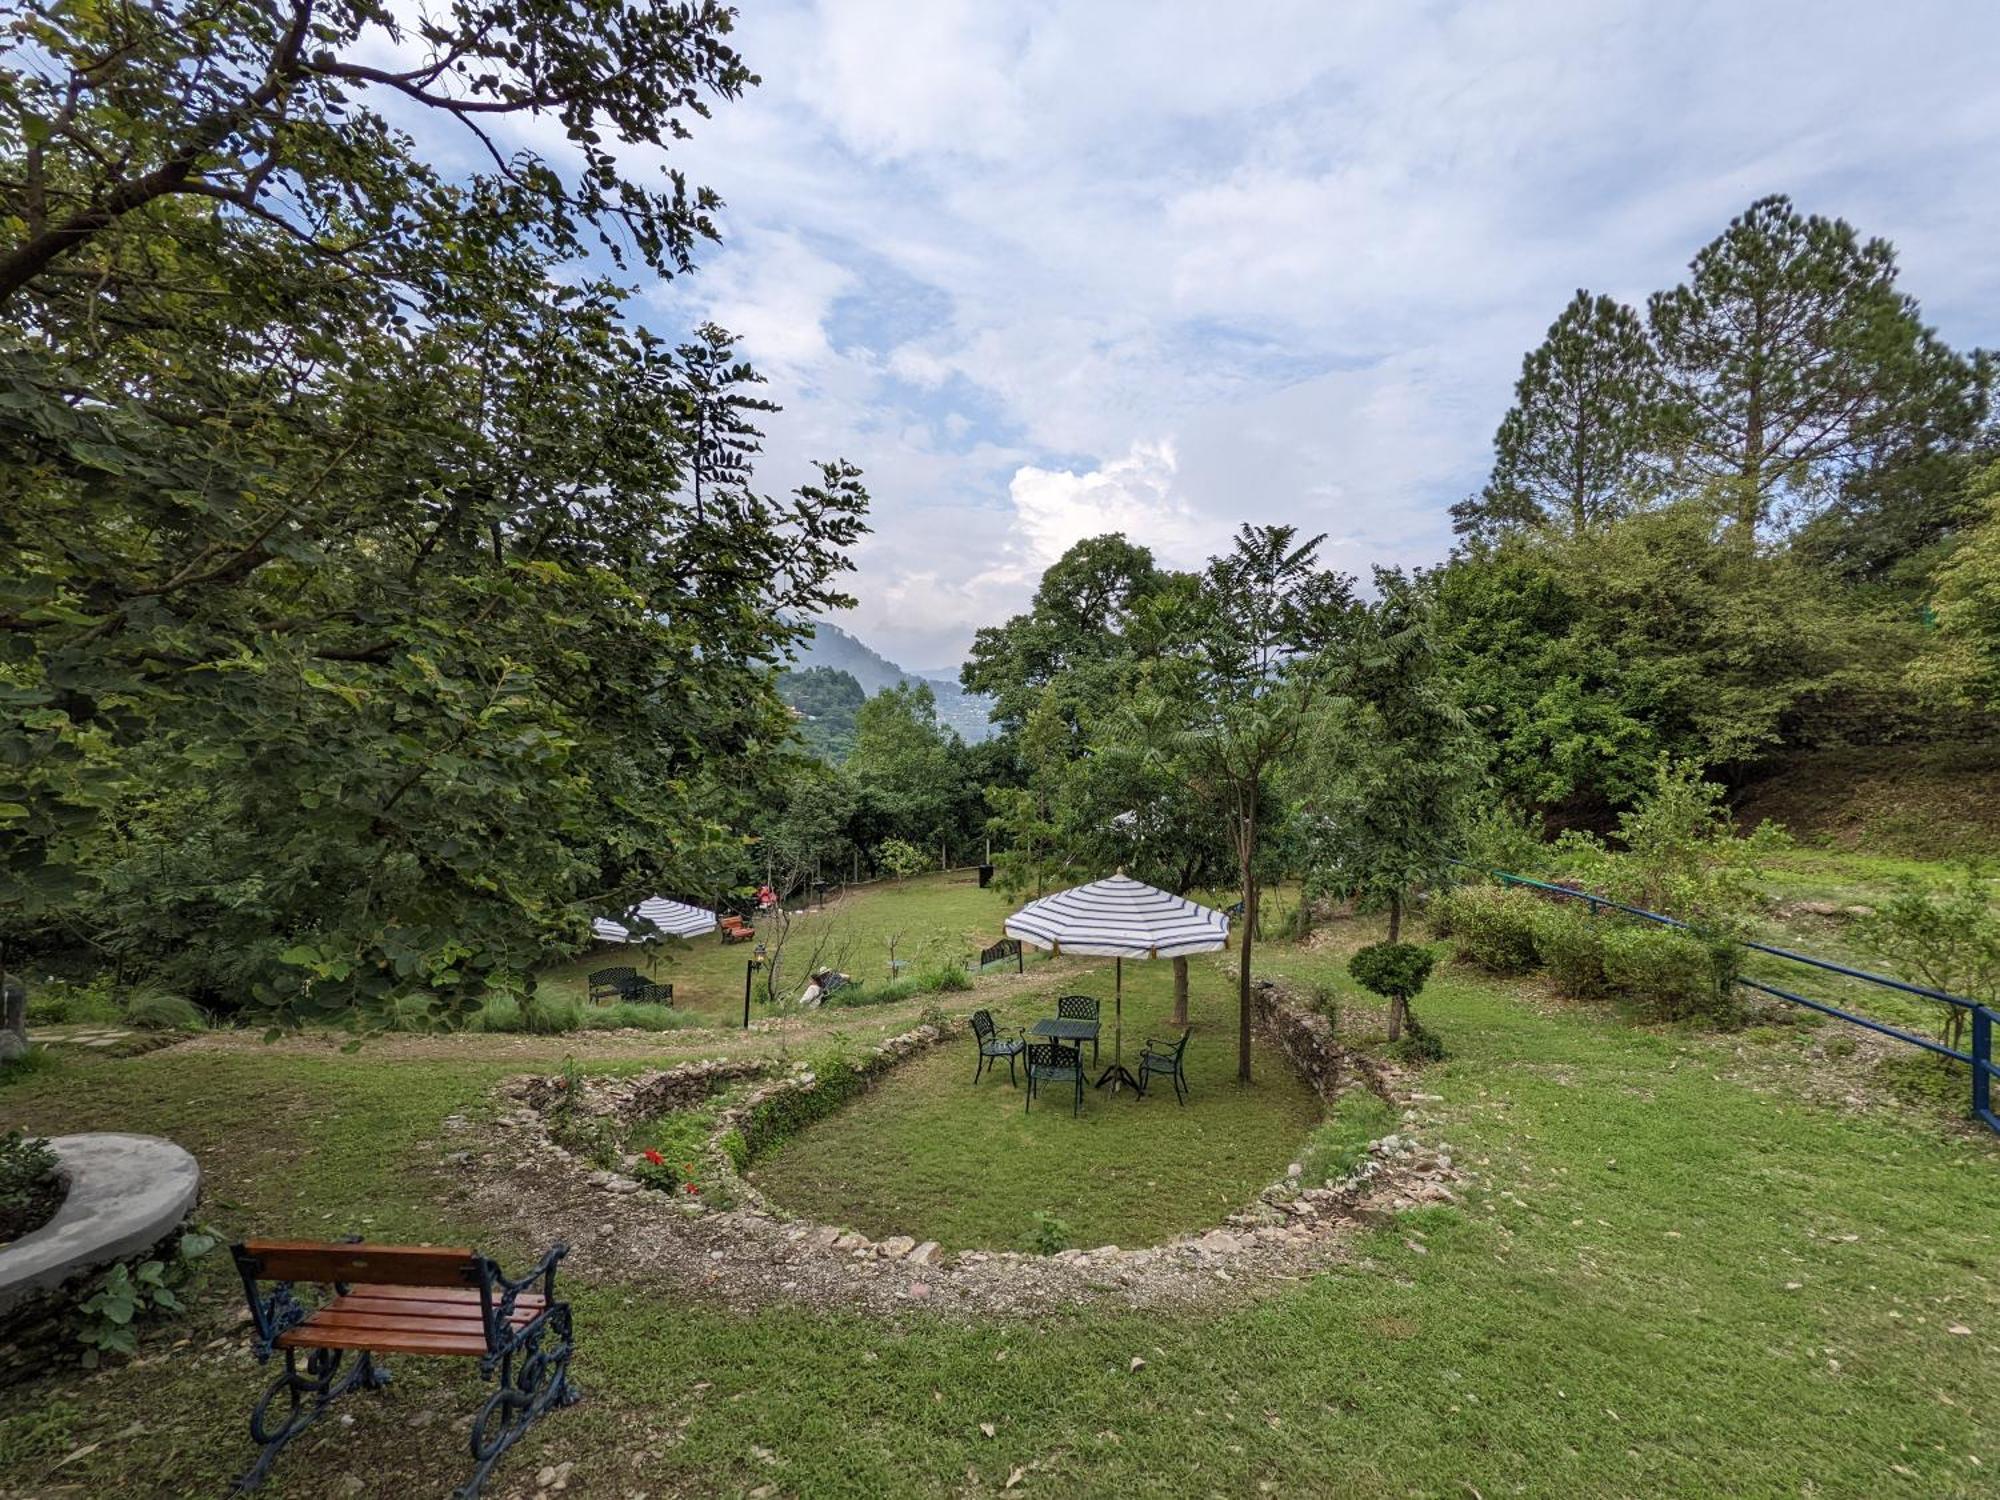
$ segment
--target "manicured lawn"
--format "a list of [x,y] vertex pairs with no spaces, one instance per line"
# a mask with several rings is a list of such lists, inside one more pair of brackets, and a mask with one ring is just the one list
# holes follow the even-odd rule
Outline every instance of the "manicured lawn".
[[[1445,966],[1418,1008],[1453,1054],[1422,1077],[1419,1132],[1475,1172],[1460,1207],[1432,1208],[1359,1236],[1345,1265],[1302,1282],[1225,1288],[1219,1305],[1140,1317],[1102,1306],[960,1325],[919,1307],[889,1319],[803,1305],[730,1313],[703,1286],[611,1272],[575,1281],[585,1404],[552,1418],[511,1457],[490,1494],[531,1495],[542,1466],[573,1462],[566,1495],[939,1495],[986,1492],[1041,1494],[1507,1496],[1992,1496],[2000,1469],[2000,1143],[1938,1109],[1808,1103],[1803,1060],[1769,1047],[1746,1075],[1743,1039],[1645,1028]],[[921,1002],[815,1017],[795,1033],[672,1033],[651,1044],[486,1036],[394,1039],[346,1057],[332,1038],[264,1047],[240,1037],[126,1059],[83,1057],[0,1086],[0,1125],[165,1130],[192,1145],[210,1176],[209,1214],[232,1231],[471,1240],[509,1255],[523,1250],[475,1220],[439,1121],[450,1112],[483,1118],[493,1080],[526,1067],[628,1068],[689,1053],[808,1048],[831,1031],[877,1036],[909,1024]],[[229,1277],[217,1271],[188,1319],[149,1336],[144,1361],[16,1391],[0,1411],[0,1493],[152,1496],[216,1493],[250,1456],[241,1424],[262,1377],[243,1350]],[[468,1367],[404,1359],[389,1390],[348,1403],[353,1424],[325,1423],[280,1463],[270,1494],[441,1494],[464,1476],[459,1420],[480,1396]],[[1225,1107],[1227,1045],[1208,1025],[1217,980],[1205,973],[1191,1121]],[[1074,1143],[1174,1109],[1094,1096],[1080,1123],[1052,1110],[1046,1125]],[[1339,985],[1340,931],[1325,948],[1265,950],[1264,972]],[[946,1082],[979,1127],[1017,1119],[1003,1081],[972,1095],[964,1057]]]
[[[1285,1172],[1319,1114],[1317,1099],[1278,1053],[1259,1045],[1250,1086],[1236,1082],[1234,995],[1213,965],[1196,965],[1190,1011],[1196,1030],[1188,1052],[1190,1102],[1181,1108],[1164,1080],[1146,1098],[1087,1087],[1082,1115],[1072,1117],[1072,1094],[1046,1089],[1031,1113],[1024,1110],[1025,1090],[1009,1089],[1005,1063],[974,1086],[972,1041],[939,1049],[893,1073],[883,1085],[787,1142],[753,1167],[752,1180],[789,1209],[881,1237],[902,1232],[946,1247],[1028,1248],[1038,1209],[1065,1220],[1074,1246],[1152,1244],[1183,1230],[1211,1226]],[[1171,967],[1163,963],[1126,966],[1126,1057],[1134,1066],[1143,1037],[1170,1037]],[[1064,976],[1058,988],[1103,999],[1102,1064],[1112,1061],[1112,972],[1107,967]],[[1055,1011],[1050,994],[1006,1006],[1004,1020],[1022,1026]]]
[[[890,940],[896,938],[895,956],[913,971],[936,965],[963,965],[973,954],[1001,938],[1004,918],[1021,904],[994,889],[980,890],[973,871],[955,871],[856,887],[821,910],[794,916],[785,943],[778,996],[793,999],[806,985],[808,959],[817,953],[821,966],[839,968],[865,983],[879,983],[889,978]],[[650,965],[639,949],[606,949],[541,973],[539,981],[559,995],[587,998],[587,972],[613,964],[632,963],[659,981],[674,983],[676,1008],[713,1022],[741,1017],[746,965],[754,944],[725,945],[714,933],[677,944],[665,944]],[[758,938],[774,950],[779,942],[775,918],[757,918]],[[755,1014],[764,1014],[765,976],[759,973],[753,983]]]

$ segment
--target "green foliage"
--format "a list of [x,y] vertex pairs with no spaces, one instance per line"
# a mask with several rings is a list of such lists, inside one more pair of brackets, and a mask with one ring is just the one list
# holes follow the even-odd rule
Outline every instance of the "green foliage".
[[1448,1055],[1441,1038],[1434,1032],[1424,1027],[1413,1014],[1406,1017],[1406,1029],[1391,1049],[1400,1060],[1419,1066],[1444,1060]]
[[867,1089],[869,1076],[840,1053],[830,1052],[813,1060],[814,1083],[807,1087],[781,1090],[758,1105],[742,1130],[745,1161],[753,1161],[808,1125],[824,1118]]
[[1376,570],[1377,602],[1357,612],[1343,650],[1338,695],[1314,721],[1304,741],[1302,763],[1292,778],[1301,802],[1298,820],[1310,872],[1308,890],[1388,903],[1391,939],[1399,940],[1402,904],[1411,888],[1446,878],[1451,854],[1462,846],[1484,753],[1438,658],[1432,627],[1433,606],[1427,594],[1397,571]]
[[1524,358],[1514,400],[1495,437],[1493,474],[1480,496],[1453,507],[1454,529],[1488,537],[1510,527],[1551,527],[1574,536],[1627,511],[1658,481],[1654,471],[1663,444],[1667,405],[1660,361],[1636,312],[1608,297],[1579,290],[1538,347]]
[[1028,1239],[1029,1246],[1034,1253],[1045,1256],[1055,1255],[1071,1247],[1073,1231],[1065,1220],[1048,1210],[1037,1210],[1031,1216],[1031,1227]]
[[76,1313],[75,1340],[83,1346],[81,1362],[85,1368],[96,1368],[107,1354],[134,1355],[137,1351],[139,1335],[146,1322],[185,1311],[182,1294],[198,1272],[200,1261],[220,1243],[220,1236],[204,1227],[182,1231],[167,1258],[116,1264],[104,1273]]
[[2000,712],[2000,462],[1981,469],[1970,489],[1977,519],[1936,572],[1931,612],[1936,635],[1911,670],[1912,683],[1932,702],[1952,707]]
[[[904,876],[933,864],[941,841],[966,846],[980,820],[981,794],[970,773],[974,760],[956,733],[938,722],[934,691],[925,683],[907,683],[876,694],[857,713],[854,747],[844,766],[855,790],[854,830],[863,849],[874,849],[873,863]],[[913,863],[889,864],[886,856],[892,846],[917,849]]]
[[[1949,881],[1929,882],[1907,879],[1868,916],[1852,924],[1851,935],[1861,950],[1885,962],[1899,978],[1992,1007],[2000,1007],[2000,915],[1995,912],[1995,884],[1983,867],[1968,862]],[[1938,1005],[1938,1032],[1947,1045],[1962,1051],[1967,1013],[1962,1007]]]
[[1740,1006],[1732,992],[1738,964],[1736,945],[1725,941],[1711,942],[1690,934],[1649,924],[1633,925],[1610,923],[1601,940],[1602,964],[1606,980],[1615,990],[1645,1005],[1667,1020],[1698,1020],[1727,1027],[1740,1021]]
[[[14,228],[0,274],[0,550],[10,561],[0,623],[0,763],[25,769],[1,802],[0,933],[11,952],[86,930],[111,956],[214,1009],[250,1008],[279,1023],[385,1009],[412,994],[451,1018],[583,938],[590,905],[662,889],[714,890],[742,859],[729,825],[785,735],[771,674],[809,615],[846,599],[835,586],[866,500],[855,469],[830,462],[782,499],[752,488],[756,377],[714,327],[667,342],[631,322],[632,288],[603,276],[630,256],[659,272],[685,269],[713,227],[714,196],[652,166],[629,168],[749,83],[721,7],[624,7],[599,0],[438,12],[423,29],[437,69],[392,77],[373,66],[406,25],[375,5],[316,11],[231,0],[112,9],[50,0],[24,21],[38,60],[0,86],[0,216]],[[488,157],[480,131],[529,114],[562,123],[561,164],[514,142]]]
[[919,1013],[918,1020],[920,1025],[929,1026],[941,1033],[949,1032],[953,1024],[953,1016],[938,1004],[933,1002],[924,1006]]
[[856,715],[868,696],[851,673],[828,666],[814,666],[779,672],[775,689],[781,699],[798,714],[796,729],[803,742],[819,756],[836,764],[844,760],[854,746]]
[[13,1128],[0,1137],[0,1217],[25,1209],[31,1198],[43,1190],[54,1177],[58,1166],[58,1159],[47,1139],[31,1137],[19,1128]]
[[1583,999],[1603,997],[1611,986],[1605,967],[1604,936],[1611,919],[1590,914],[1584,903],[1558,898],[1541,903],[1532,915],[1531,930],[1536,959],[1549,974],[1558,992],[1570,998]]
[[1509,975],[1529,972],[1536,964],[1535,929],[1540,901],[1526,890],[1489,885],[1463,886],[1444,895],[1437,903],[1455,943],[1458,956],[1496,974]]
[[1347,970],[1359,985],[1379,996],[1408,1002],[1420,994],[1437,959],[1427,947],[1399,942],[1382,942],[1364,946],[1349,958]]
[[1790,842],[1780,827],[1767,821],[1748,836],[1738,836],[1721,786],[1706,780],[1693,762],[1660,760],[1650,786],[1618,820],[1617,837],[1624,847],[1614,853],[1589,835],[1567,834],[1559,846],[1581,882],[1626,904],[1680,918],[1713,936],[1740,935],[1761,900],[1756,883],[1761,859]]
[[1649,299],[1648,322],[1671,386],[1674,456],[1691,478],[1724,484],[1732,495],[1734,519],[1747,537],[1779,506],[1819,506],[1846,472],[1884,465],[1910,466],[1938,448],[1971,440],[1985,411],[1985,369],[1951,352],[1921,321],[1914,301],[1895,290],[1895,252],[1884,239],[1863,239],[1844,221],[1799,213],[1785,196],[1760,198],[1695,257],[1686,283]]
[[1398,1118],[1396,1110],[1373,1092],[1357,1086],[1339,1096],[1320,1125],[1314,1131],[1300,1157],[1305,1182],[1313,1185],[1344,1180],[1368,1158],[1369,1143],[1396,1131]]
[[888,870],[900,881],[920,872],[928,866],[929,858],[923,849],[899,839],[887,839],[875,849],[874,856],[877,862]]
[[129,1025],[145,1030],[163,1031],[174,1030],[201,1030],[206,1024],[206,1018],[200,1009],[183,996],[159,990],[138,990],[125,999],[124,1018]]

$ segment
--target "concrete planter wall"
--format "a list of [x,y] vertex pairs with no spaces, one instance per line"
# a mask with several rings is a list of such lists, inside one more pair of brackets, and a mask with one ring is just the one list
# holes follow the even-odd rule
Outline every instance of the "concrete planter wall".
[[51,1141],[69,1188],[64,1202],[49,1223],[0,1250],[0,1385],[16,1383],[68,1359],[66,1317],[104,1268],[141,1257],[170,1239],[187,1219],[198,1197],[201,1173],[193,1157],[177,1144],[155,1137],[106,1133],[60,1136]]

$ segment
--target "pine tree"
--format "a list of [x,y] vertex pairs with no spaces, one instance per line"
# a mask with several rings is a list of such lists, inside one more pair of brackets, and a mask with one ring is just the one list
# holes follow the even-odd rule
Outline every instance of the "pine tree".
[[1575,537],[1629,510],[1647,487],[1663,423],[1665,387],[1657,358],[1636,312],[1611,298],[1580,290],[1550,328],[1542,344],[1525,356],[1513,404],[1496,433],[1494,471],[1482,494],[1454,508],[1455,530],[1488,536],[1523,527],[1551,527]]
[[1681,417],[1675,450],[1687,482],[1722,489],[1734,519],[1746,538],[1781,509],[1804,512],[1826,504],[1847,480],[1891,465],[1914,464],[1970,438],[1984,409],[1983,372],[1942,344],[1920,321],[1915,301],[1895,291],[1896,259],[1887,240],[1861,238],[1845,221],[1798,213],[1787,197],[1760,199],[1694,258],[1687,283],[1649,299],[1648,321]]

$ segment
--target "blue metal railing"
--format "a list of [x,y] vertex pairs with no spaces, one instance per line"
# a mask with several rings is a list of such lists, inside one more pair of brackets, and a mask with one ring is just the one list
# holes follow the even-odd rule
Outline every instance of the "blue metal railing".
[[[1982,1003],[1942,991],[1858,969],[1829,960],[1750,940],[1735,940],[1741,948],[1968,1012],[1971,1030],[1970,1051],[1960,1051],[1941,1042],[1741,974],[1733,983],[1853,1024],[1941,1056],[1963,1062],[1971,1069],[1971,1112],[1995,1133],[2000,1133],[2000,1119],[1992,1104],[1992,1081],[2000,1072],[1993,1061],[1992,1046],[1995,1011]],[[1588,891],[1454,860],[1454,864],[1490,875],[1505,885],[1524,886],[1563,898],[1586,902],[1594,916],[1601,907],[1678,930],[1689,930],[1690,924],[1666,915],[1631,906]]]

